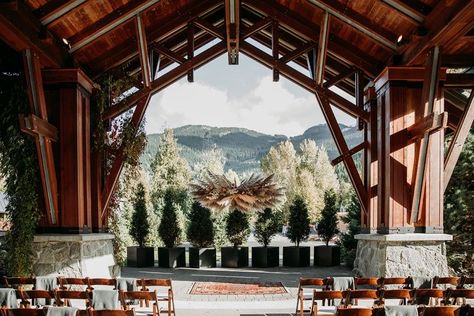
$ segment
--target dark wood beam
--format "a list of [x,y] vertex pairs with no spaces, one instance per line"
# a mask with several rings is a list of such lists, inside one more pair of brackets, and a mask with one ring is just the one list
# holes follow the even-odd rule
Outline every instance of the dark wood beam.
[[421,24],[424,20],[425,16],[430,12],[432,8],[424,4],[420,1],[414,0],[382,0],[382,3],[384,3],[392,9],[394,9],[401,13],[411,21],[417,25]]
[[466,73],[458,74],[450,73],[446,75],[446,81],[444,85],[444,87],[470,88],[474,87],[474,73]]
[[[105,180],[105,183],[101,198],[101,203],[102,207],[101,218],[104,218],[110,202],[113,192],[114,191],[120,176],[120,174],[123,168],[125,159],[125,144],[120,146],[120,147],[114,160],[110,171]],[[142,122],[151,97],[151,93],[149,95],[139,101],[137,104],[131,119],[130,124],[132,124],[134,136],[137,133]]]
[[[272,26],[272,55],[274,59],[279,59],[279,25],[278,21],[273,21]],[[273,81],[278,83],[279,79],[279,71],[275,67],[272,69],[273,75]]]
[[145,27],[140,13],[136,17],[135,22],[138,45],[138,49],[141,68],[142,74],[143,83],[145,87],[149,87],[151,83],[152,79],[151,70],[149,59],[148,50],[148,44],[146,34]]
[[[313,23],[300,17],[293,16],[290,12],[273,0],[261,1],[263,0],[244,0],[243,4],[249,8],[279,21],[280,25],[296,36],[306,41],[318,41],[320,27]],[[342,63],[352,65],[357,67],[364,71],[369,78],[375,78],[383,68],[382,64],[371,56],[338,37],[332,34],[331,39],[328,43],[328,52],[336,58],[341,60]]]
[[445,67],[456,68],[473,67],[474,65],[474,54],[456,54],[454,55],[443,55],[442,58],[442,66]]
[[[58,223],[58,196],[56,170],[52,145],[50,137],[45,137],[46,135],[39,133],[35,137],[36,148],[43,191],[43,196],[47,214],[47,219],[50,224],[55,225]],[[28,94],[31,112],[40,119],[47,122],[48,118],[47,108],[45,98],[39,56],[31,50],[28,49],[23,52],[25,74]],[[24,125],[28,127],[28,121],[20,121],[20,125]]]
[[130,109],[141,100],[145,98],[150,94],[155,94],[181,78],[191,69],[196,69],[219,56],[226,50],[225,43],[220,42],[207,49],[181,65],[171,70],[152,82],[150,88],[145,87],[136,92],[124,100],[112,106],[105,111],[104,115],[104,119],[111,119]]
[[37,137],[39,134],[50,140],[56,142],[58,139],[58,132],[56,127],[52,125],[47,121],[33,114],[26,116],[20,113],[20,126],[22,131],[31,135],[32,136]]
[[328,44],[330,28],[330,20],[331,18],[329,12],[325,11],[321,24],[320,33],[318,44],[318,48],[317,61],[316,69],[315,80],[318,85],[323,85],[325,67],[326,63],[327,48]]
[[128,3],[120,8],[113,11],[109,14],[68,39],[71,45],[70,54],[86,46],[110,31],[135,17],[135,16],[157,4],[159,0],[136,0]]
[[269,17],[265,17],[265,18],[255,23],[251,26],[248,27],[243,31],[242,38],[243,39],[250,37],[268,27],[273,23],[273,19]]
[[474,90],[473,88],[468,102],[456,129],[451,141],[445,158],[444,167],[444,191],[446,190],[455,167],[463,148],[466,139],[470,132],[474,119]]
[[33,49],[40,59],[41,65],[54,68],[57,68],[65,65],[67,61],[67,55],[66,50],[56,38],[49,32],[44,30],[40,23],[23,1],[17,0],[13,0],[0,3],[0,37],[5,43],[18,52],[28,49]]
[[[439,70],[440,60],[439,47],[435,46],[430,52],[426,62],[425,71],[425,76],[422,93],[422,99],[425,118],[431,114],[433,110],[439,84]],[[414,181],[411,208],[411,215],[410,222],[413,223],[417,222],[421,213],[421,205],[423,196],[423,192],[426,179],[425,174],[428,152],[429,139],[430,137],[428,133],[425,133],[421,139],[420,144]]]
[[313,42],[308,42],[295,49],[291,52],[286,54],[279,59],[283,62],[287,63],[305,54],[310,50],[314,48],[315,48],[316,44]]
[[[188,25],[187,32],[187,60],[191,60],[194,56],[194,44],[195,46],[194,39],[194,27],[193,23],[189,23]],[[187,78],[188,82],[194,82],[194,71],[192,67],[189,71],[188,69]]]
[[153,44],[154,49],[164,56],[165,56],[169,59],[179,64],[183,64],[186,62],[186,58],[185,58],[178,54],[159,44],[155,44],[154,46]]
[[47,25],[53,22],[81,5],[86,3],[87,0],[54,0],[46,2],[47,3],[34,11],[34,14],[39,17],[40,21],[43,25]]
[[428,34],[418,39],[413,39],[406,49],[400,60],[400,64],[405,65],[418,65],[423,64],[424,60],[423,58],[430,48],[435,45],[439,46],[442,50],[450,45],[474,27],[474,1],[466,0],[449,1],[440,1],[426,18],[423,27],[428,30]]
[[426,117],[425,117],[418,121],[414,124],[407,128],[407,133],[408,143],[411,143],[419,139],[425,135],[425,134],[429,134],[440,129],[447,127],[448,119],[448,112],[444,112],[440,114],[436,113],[432,113]]
[[361,143],[352,148],[346,153],[335,158],[331,161],[331,164],[334,166],[341,162],[348,156],[352,156],[362,150],[368,147],[368,142],[365,142],[365,141]]
[[355,117],[361,117],[364,121],[368,121],[368,113],[357,107],[355,105],[331,90],[318,86],[315,84],[314,80],[308,77],[279,60],[276,60],[270,55],[250,44],[242,40],[240,44],[241,51],[251,58],[272,69],[274,67],[279,70],[280,74],[299,85],[305,89],[313,93],[319,92],[325,94],[329,100],[330,103],[345,112]]
[[353,75],[356,71],[356,69],[352,67],[347,71],[342,73],[341,73],[336,76],[331,80],[326,81],[323,85],[324,87],[328,88],[345,79]]
[[[194,19],[204,15],[222,6],[219,0],[210,0],[208,1],[200,1],[192,5],[184,7],[183,11],[187,11],[187,15],[183,16],[175,15],[166,20],[157,28],[150,30],[147,34],[149,44],[154,42],[161,43],[165,40],[178,33],[183,31],[186,27],[188,23]],[[123,45],[114,49],[114,52],[107,51],[102,55],[87,64],[93,71],[91,77],[94,77],[98,74],[118,66],[129,61],[137,56],[136,46],[132,45],[133,39],[126,41]]]
[[226,37],[229,64],[238,64],[238,60],[240,37],[240,0],[224,0],[225,8]]
[[226,38],[225,37],[225,36],[221,30],[221,29],[206,21],[200,18],[196,18],[193,22],[196,26],[210,34],[217,38],[222,39]]
[[397,35],[388,30],[383,28],[378,25],[373,25],[367,17],[362,15],[349,7],[337,1],[325,0],[307,0],[312,4],[324,11],[327,12],[336,18],[349,25],[376,43],[394,52],[398,49],[396,43]]
[[330,101],[327,94],[318,92],[315,93],[315,94],[320,107],[337,148],[339,152],[343,157],[343,161],[352,184],[359,200],[363,213],[367,213],[367,192],[351,155],[346,155],[349,151],[348,147],[330,104]]

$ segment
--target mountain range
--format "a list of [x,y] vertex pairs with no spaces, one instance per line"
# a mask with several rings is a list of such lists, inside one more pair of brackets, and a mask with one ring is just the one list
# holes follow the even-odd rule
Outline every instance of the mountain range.
[[[326,124],[321,124],[308,128],[303,134],[292,137],[288,137],[283,135],[270,135],[243,128],[229,127],[214,127],[202,125],[187,125],[173,129],[176,138],[181,151],[182,157],[186,159],[190,165],[200,160],[204,152],[213,148],[217,148],[221,149],[226,159],[225,170],[231,169],[240,174],[250,172],[258,172],[260,169],[260,159],[267,154],[271,147],[285,140],[290,140],[293,144],[296,150],[299,150],[300,143],[307,139],[311,139],[315,141],[318,146],[323,145],[325,146],[331,159],[338,156],[338,152],[329,130]],[[149,170],[149,166],[158,148],[160,134],[149,134],[148,141],[142,159],[145,168]],[[340,126],[350,149],[362,141],[363,134],[356,128],[340,124]]]

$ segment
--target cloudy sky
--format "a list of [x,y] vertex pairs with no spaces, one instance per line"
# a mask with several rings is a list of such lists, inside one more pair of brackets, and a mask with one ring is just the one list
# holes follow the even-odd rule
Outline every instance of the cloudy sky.
[[[281,76],[279,82],[273,82],[271,71],[243,55],[239,55],[239,65],[228,65],[225,54],[194,72],[194,83],[188,83],[186,78],[179,81],[153,97],[149,105],[146,115],[146,130],[148,134],[162,132],[164,128],[173,128],[190,124],[206,125],[220,127],[242,127],[269,134],[280,134],[291,136],[302,134],[306,129],[314,125],[325,123],[317,102],[315,96]],[[340,123],[348,125],[355,125],[355,120],[335,109],[336,115]]]

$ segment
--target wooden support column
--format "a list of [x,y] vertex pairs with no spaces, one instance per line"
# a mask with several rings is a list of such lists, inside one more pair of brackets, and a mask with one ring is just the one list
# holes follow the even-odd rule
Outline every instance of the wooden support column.
[[[437,94],[440,59],[439,47],[437,46],[432,49],[427,57],[427,62],[425,68],[425,76],[423,84],[422,100],[424,107],[424,117],[430,115],[433,111],[435,101]],[[425,177],[425,171],[427,159],[427,154],[430,135],[426,132],[421,141],[417,162],[411,207],[411,222],[414,223],[419,220],[419,216],[421,207],[421,202],[426,178]]]
[[[443,222],[443,195],[441,190],[442,184],[442,160],[444,147],[443,136],[446,117],[443,113],[443,101],[440,94],[434,96],[433,110],[435,114],[425,117],[424,90],[425,83],[421,67],[388,67],[374,81],[377,98],[377,135],[371,135],[372,142],[377,140],[376,157],[372,156],[374,152],[372,144],[370,158],[372,162],[371,175],[369,213],[371,217],[369,221],[369,227],[372,231],[375,227],[378,233],[438,233],[442,232]],[[419,216],[419,220],[412,222],[412,191],[415,183],[418,155],[421,149],[421,144],[415,141],[420,135],[429,134],[430,140],[426,155],[426,165],[424,177],[426,191],[421,198],[422,207]],[[445,81],[445,71],[437,70],[440,81]],[[374,165],[376,165],[377,173],[375,178]],[[374,126],[374,121],[371,125],[371,134]],[[374,228],[373,217],[377,222]]]
[[378,124],[380,124],[377,119],[377,98],[375,88],[372,87],[367,90],[368,107],[370,115],[370,121],[367,125],[367,132],[369,144],[367,150],[367,165],[365,170],[368,175],[368,182],[366,183],[368,198],[368,217],[361,217],[362,228],[361,228],[363,233],[376,233],[378,224],[378,195],[377,195],[379,184],[379,178],[378,174],[379,170],[379,163],[377,154],[378,152]]
[[[59,167],[59,182],[60,206],[58,232],[67,233],[75,233],[90,232],[92,227],[91,172],[91,146],[90,97],[93,87],[93,82],[79,69],[50,69],[42,71],[48,103],[60,115],[56,118],[59,123]],[[45,228],[48,233],[55,230]]]
[[474,89],[472,89],[468,103],[462,114],[456,130],[453,136],[446,155],[444,165],[444,185],[443,192],[446,190],[458,159],[461,153],[463,146],[472,126],[474,119]]
[[329,36],[330,18],[329,14],[326,10],[321,25],[318,46],[317,64],[316,69],[316,77],[315,77],[317,85],[322,85],[324,78],[324,73],[326,61],[327,49],[328,40]]
[[240,0],[225,0],[225,15],[226,29],[227,45],[229,64],[236,65],[239,61],[239,56],[240,30]]
[[140,62],[141,66],[142,73],[143,83],[145,87],[149,87],[153,79],[152,76],[149,57],[148,53],[148,49],[146,35],[145,26],[141,17],[141,14],[138,14],[135,19],[136,25],[136,30],[138,42]]
[[43,86],[43,80],[40,65],[39,55],[28,49],[24,51],[24,62],[28,93],[31,112],[35,116],[30,116],[29,118],[20,120],[22,129],[34,135],[36,140],[36,146],[42,185],[44,201],[46,209],[46,216],[47,222],[44,226],[58,226],[58,202],[57,181],[55,163],[53,155],[53,149],[51,141],[55,139],[54,134],[57,134],[57,130],[48,123],[48,114]]

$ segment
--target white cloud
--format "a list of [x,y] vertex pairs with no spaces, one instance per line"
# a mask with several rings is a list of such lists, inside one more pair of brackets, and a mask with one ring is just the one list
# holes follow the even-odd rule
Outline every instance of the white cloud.
[[[258,80],[255,88],[240,96],[233,96],[226,90],[219,89],[206,83],[189,83],[182,79],[152,98],[146,116],[147,121],[146,128],[147,133],[157,133],[168,127],[172,128],[190,124],[197,124],[224,127],[242,127],[270,134],[281,134],[292,136],[300,134],[313,125],[324,123],[324,119],[313,95],[309,93],[294,93],[293,89],[302,89],[287,81],[273,82],[270,75],[265,75]],[[342,124],[354,124],[347,116],[338,114]],[[228,89],[233,89],[230,83]]]

